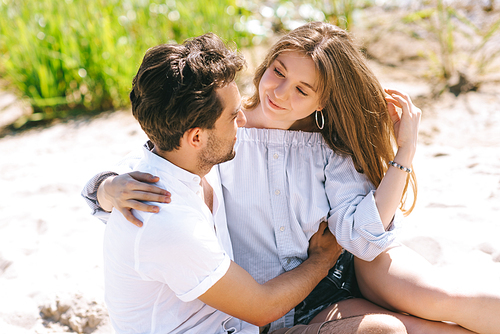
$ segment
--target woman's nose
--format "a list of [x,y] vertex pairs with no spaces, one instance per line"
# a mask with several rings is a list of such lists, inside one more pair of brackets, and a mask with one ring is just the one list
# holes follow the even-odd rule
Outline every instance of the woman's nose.
[[237,121],[236,119],[237,125],[238,127],[242,127],[246,124],[247,120],[245,115],[243,111],[240,110],[237,116]]
[[276,98],[280,99],[281,100],[286,100],[288,96],[289,88],[285,82],[284,82],[282,83],[281,83],[276,87],[274,91]]

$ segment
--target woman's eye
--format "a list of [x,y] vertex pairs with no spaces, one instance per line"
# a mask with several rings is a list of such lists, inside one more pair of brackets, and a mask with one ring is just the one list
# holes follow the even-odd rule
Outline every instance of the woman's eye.
[[284,75],[276,68],[275,67],[274,72],[280,77],[284,77]]
[[297,89],[301,95],[302,94],[303,96],[307,96],[307,94],[299,87],[297,87]]

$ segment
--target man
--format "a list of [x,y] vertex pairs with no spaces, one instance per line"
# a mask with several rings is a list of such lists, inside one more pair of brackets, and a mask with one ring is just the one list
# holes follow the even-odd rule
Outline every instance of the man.
[[[182,45],[161,45],[148,50],[133,82],[133,87],[130,95],[133,113],[150,140],[144,148],[144,155],[135,170],[154,174],[160,177],[159,187],[171,189],[171,203],[161,205],[158,213],[136,212],[144,223],[141,229],[126,222],[126,217],[115,210],[109,219],[104,238],[104,264],[106,301],[113,326],[118,333],[258,333],[258,327],[280,318],[307,296],[334,264],[341,251],[325,222],[321,224],[318,232],[310,239],[309,258],[297,268],[260,285],[245,271],[232,261],[232,250],[225,219],[225,209],[216,165],[235,157],[234,146],[238,126],[243,126],[247,120],[241,110],[239,92],[233,78],[245,63],[240,56],[226,48],[217,36],[208,34],[187,41]],[[379,316],[353,318],[294,328],[294,333],[332,333],[342,327],[341,333],[363,333],[375,328],[390,333],[405,333],[401,324],[393,322],[382,324]]]

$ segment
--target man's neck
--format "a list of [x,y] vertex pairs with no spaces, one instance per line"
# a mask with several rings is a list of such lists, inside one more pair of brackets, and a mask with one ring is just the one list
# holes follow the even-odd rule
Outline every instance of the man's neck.
[[192,153],[191,155],[180,150],[174,150],[169,152],[158,149],[156,145],[155,145],[152,150],[153,153],[161,157],[180,168],[199,176],[201,180],[200,185],[202,188],[203,194],[202,198],[209,209],[213,213],[213,189],[205,178],[205,176],[211,169],[204,170],[197,165],[196,156],[194,159]]
[[153,153],[161,157],[180,168],[197,175],[202,179],[210,170],[209,168],[208,170],[200,169],[197,165],[197,157],[191,154],[181,151],[183,150],[164,151],[160,149],[155,145],[152,150]]
[[189,159],[189,155],[182,152],[178,150],[174,150],[169,152],[163,151],[154,146],[152,152],[180,168],[181,168],[199,176],[201,180],[200,184],[202,188],[203,192],[203,200],[212,213],[214,197],[213,189],[205,178],[205,176],[211,170],[200,170],[203,168],[196,168],[197,164],[196,159]]
[[203,193],[203,199],[205,203],[212,213],[213,213],[213,189],[210,185],[206,179],[207,178],[202,178],[201,185],[202,185]]

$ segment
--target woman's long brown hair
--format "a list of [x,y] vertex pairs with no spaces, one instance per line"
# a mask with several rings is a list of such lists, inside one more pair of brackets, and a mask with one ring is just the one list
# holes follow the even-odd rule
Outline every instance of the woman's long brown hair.
[[[319,75],[319,94],[325,121],[324,127],[321,131],[325,141],[336,153],[351,156],[357,172],[364,173],[377,188],[388,169],[388,162],[394,159],[394,148],[396,144],[393,123],[389,115],[382,87],[368,66],[365,59],[347,32],[331,24],[320,22],[313,22],[302,26],[285,35],[271,48],[262,64],[258,67],[254,77],[255,93],[244,102],[244,109],[252,110],[260,103],[258,87],[263,74],[280,53],[288,51],[300,51],[311,57],[315,64]],[[401,208],[406,215],[412,211],[416,203],[417,187],[415,172],[412,172],[407,179],[401,202]],[[413,197],[410,207],[405,207],[409,185],[411,185]]]

